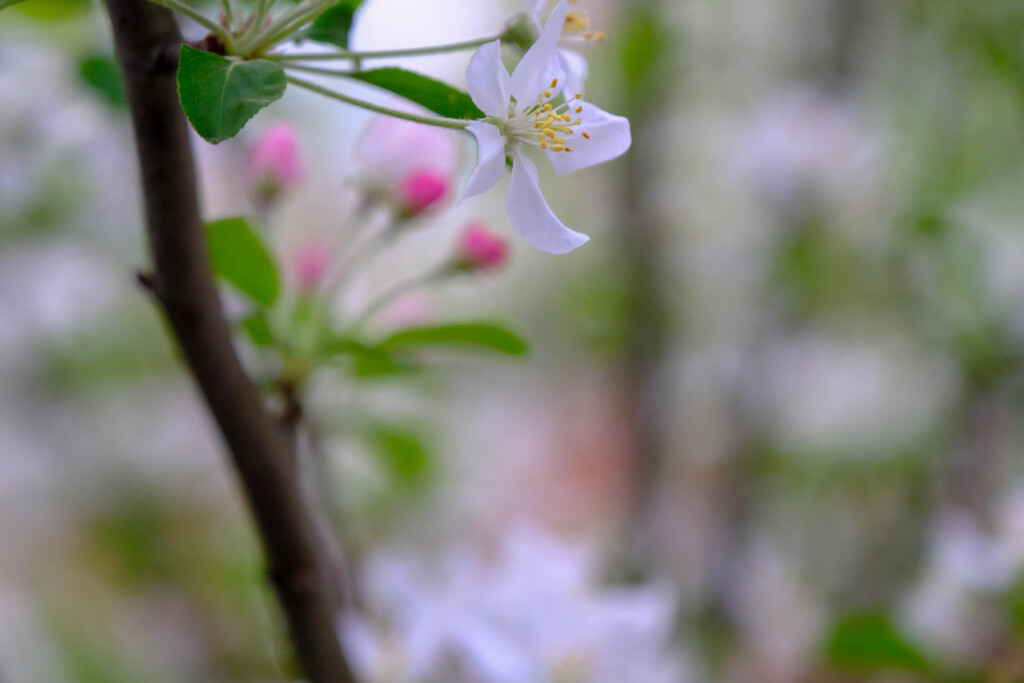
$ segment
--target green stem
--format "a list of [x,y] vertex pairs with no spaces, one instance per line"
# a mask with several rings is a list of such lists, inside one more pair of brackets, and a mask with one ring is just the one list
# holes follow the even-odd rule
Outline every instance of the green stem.
[[354,319],[348,329],[349,334],[356,331],[370,320],[384,307],[402,295],[441,280],[451,272],[446,266],[402,282],[373,299]]
[[238,46],[238,53],[244,56],[257,53],[266,48],[271,46],[306,23],[313,20],[333,5],[337,0],[307,0],[283,15],[263,31],[248,39]]
[[249,23],[238,39],[239,43],[244,43],[254,37],[259,31],[271,3],[269,0],[258,0],[257,6],[255,11],[251,17]]
[[230,33],[217,23],[203,15],[188,5],[178,0],[150,0],[155,3],[184,15],[188,17],[222,39],[230,52],[233,41]]
[[473,49],[501,38],[500,33],[499,35],[444,45],[402,49],[370,51],[338,51],[334,52],[305,54],[294,53],[266,55],[264,58],[282,62],[301,61],[348,60],[356,60],[380,58],[420,56]]
[[284,68],[295,71],[320,75],[338,77],[347,77],[359,72],[351,70],[344,70],[323,68],[294,64],[283,64]]
[[472,122],[467,120],[448,118],[436,116],[429,116],[419,115],[379,105],[343,94],[323,87],[311,82],[292,76],[287,76],[288,82],[303,88],[342,102],[382,114],[418,123],[457,130],[463,130]]

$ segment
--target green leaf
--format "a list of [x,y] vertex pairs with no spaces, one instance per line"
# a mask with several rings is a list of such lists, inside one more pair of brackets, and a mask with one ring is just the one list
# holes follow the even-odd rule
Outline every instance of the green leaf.
[[325,344],[321,350],[320,357],[325,360],[342,355],[351,356],[353,361],[350,367],[352,373],[355,377],[363,379],[379,379],[402,375],[414,374],[420,370],[419,366],[405,359],[397,358],[389,351],[378,346],[370,346],[349,338],[337,338]]
[[526,341],[506,328],[496,324],[474,323],[463,323],[405,329],[394,334],[380,343],[380,347],[386,349],[394,349],[413,346],[433,346],[437,345],[472,346],[485,348],[511,355],[523,354],[528,348]]
[[186,115],[197,133],[209,142],[215,144],[232,137],[260,110],[280,98],[286,89],[286,79],[283,69],[275,63],[260,59],[248,61],[221,56],[182,45],[177,75],[179,97]]
[[332,44],[348,50],[349,36],[356,11],[362,3],[362,0],[342,0],[337,5],[329,9],[318,17],[306,33],[305,37],[313,41]]
[[124,85],[118,65],[111,55],[99,53],[85,56],[80,61],[78,67],[79,75],[84,83],[90,87],[95,93],[99,94],[106,103],[117,108],[123,108],[127,103]]
[[206,225],[206,238],[214,272],[232,284],[240,291],[264,306],[271,306],[277,298],[279,288],[277,271],[273,260],[249,220],[240,216],[211,222]]
[[441,82],[416,73],[397,68],[383,68],[356,72],[346,75],[394,93],[418,104],[432,112],[441,116],[460,119],[478,119],[484,117],[484,113],[478,109],[468,94]]
[[[41,21],[62,21],[73,18],[90,10],[90,0],[40,0],[27,4],[21,4],[17,11],[22,14]],[[13,5],[22,3],[24,0],[0,0],[0,10]]]
[[258,312],[242,320],[242,326],[252,343],[256,346],[267,347],[273,345],[274,337],[265,316],[262,311]]
[[850,615],[836,624],[827,644],[827,660],[830,665],[849,671],[879,671],[891,669],[919,672],[929,671],[929,667],[925,657],[911,645],[884,614],[871,612]]
[[426,478],[433,469],[433,462],[421,436],[412,430],[383,424],[375,424],[365,434],[366,441],[374,452],[384,463],[389,473],[396,482],[403,484],[415,484]]

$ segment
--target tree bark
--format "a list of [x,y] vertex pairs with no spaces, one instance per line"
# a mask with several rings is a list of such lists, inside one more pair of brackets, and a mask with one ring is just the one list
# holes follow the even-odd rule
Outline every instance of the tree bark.
[[154,270],[145,280],[165,314],[188,367],[222,435],[262,540],[270,578],[282,606],[300,666],[311,683],[343,683],[355,681],[342,650],[336,630],[341,604],[341,586],[335,585],[337,574],[332,568],[330,545],[300,488],[298,474],[290,446],[237,357],[219,300],[208,257],[200,215],[188,126],[178,102],[175,74],[181,35],[171,12],[143,0],[106,0],[134,127],[144,199],[147,232]]

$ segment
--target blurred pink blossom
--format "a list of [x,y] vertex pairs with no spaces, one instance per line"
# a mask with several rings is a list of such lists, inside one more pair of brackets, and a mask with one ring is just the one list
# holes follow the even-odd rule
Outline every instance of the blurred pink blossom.
[[329,264],[332,250],[330,245],[324,241],[317,240],[304,243],[293,254],[291,267],[299,287],[304,290],[312,290],[318,287]]
[[428,168],[415,171],[405,177],[398,187],[397,196],[402,206],[402,213],[406,216],[418,215],[441,201],[449,192],[449,177],[433,169]]
[[256,194],[261,198],[267,200],[273,199],[282,191],[292,188],[302,181],[303,171],[297,133],[294,127],[286,123],[278,123],[267,129],[264,133],[248,151],[246,170],[247,176]]
[[463,270],[492,270],[504,265],[508,258],[509,249],[506,241],[481,223],[471,223],[464,229],[459,238],[458,251],[456,258],[456,268]]
[[395,205],[398,211],[406,216],[415,215],[428,208],[437,208],[440,200],[448,194],[457,166],[459,153],[457,139],[452,131],[387,116],[377,116],[370,123],[355,144],[354,154],[359,176],[369,192],[383,201]]

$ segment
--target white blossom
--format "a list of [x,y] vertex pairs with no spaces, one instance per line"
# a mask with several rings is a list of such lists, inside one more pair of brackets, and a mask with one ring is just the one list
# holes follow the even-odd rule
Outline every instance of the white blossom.
[[495,185],[504,173],[507,157],[511,157],[512,169],[506,204],[513,227],[527,242],[544,251],[557,254],[565,253],[585,243],[590,238],[566,227],[551,211],[540,189],[537,167],[524,153],[523,145],[537,147],[543,151],[559,176],[616,158],[628,150],[631,143],[629,123],[625,118],[612,115],[583,100],[582,94],[564,91],[565,72],[557,57],[557,44],[567,12],[567,3],[561,2],[553,11],[539,37],[510,76],[500,61],[500,40],[482,46],[471,60],[467,70],[467,85],[474,102],[488,117],[467,126],[478,143],[478,163],[463,190],[462,198],[477,195]]

